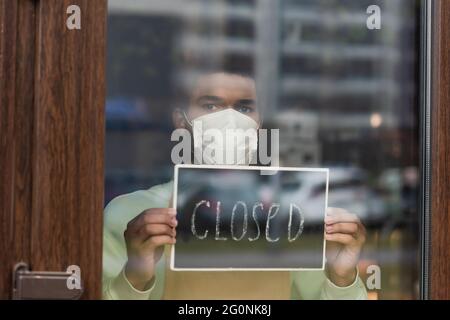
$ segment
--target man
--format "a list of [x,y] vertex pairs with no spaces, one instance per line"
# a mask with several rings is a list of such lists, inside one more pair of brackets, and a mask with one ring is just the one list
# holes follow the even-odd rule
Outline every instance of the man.
[[[325,223],[325,238],[327,242],[327,258],[326,271],[302,271],[289,273],[245,272],[197,272],[181,274],[168,270],[165,249],[176,242],[176,231],[177,221],[175,209],[169,208],[172,191],[172,182],[117,197],[111,201],[105,209],[103,279],[103,293],[105,299],[213,298],[234,298],[284,298],[279,293],[285,282],[291,291],[291,298],[310,299],[367,299],[366,289],[358,276],[357,265],[362,247],[365,241],[365,229],[356,215],[339,208],[328,208]],[[174,111],[173,118],[175,127],[193,131],[192,124],[194,120],[201,120],[203,124],[212,127],[226,114],[243,129],[259,127],[262,118],[257,107],[255,84],[251,78],[229,73],[214,73],[201,77],[192,91],[187,107]]]

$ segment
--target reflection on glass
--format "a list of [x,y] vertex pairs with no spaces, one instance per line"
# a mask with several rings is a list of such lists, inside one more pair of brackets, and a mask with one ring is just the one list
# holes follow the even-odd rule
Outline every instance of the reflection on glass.
[[[252,1],[222,0],[169,0],[135,1],[109,0],[108,77],[106,160],[106,203],[118,195],[153,186],[172,179],[173,165],[171,157],[172,112],[191,91],[198,75],[222,70],[254,77],[257,87],[258,107],[262,111],[264,128],[280,128],[280,165],[294,167],[326,167],[330,169],[329,206],[344,208],[358,215],[367,229],[367,238],[359,265],[360,275],[365,285],[369,279],[368,266],[379,265],[381,272],[381,288],[368,288],[369,299],[417,299],[419,286],[419,243],[418,188],[420,183],[418,174],[419,18],[419,1],[403,0],[294,0],[256,0]],[[296,197],[302,192],[322,193],[324,186],[319,183],[307,186],[293,175],[285,184],[289,196]],[[377,4],[382,10],[381,30],[370,30],[366,28],[367,6]]]

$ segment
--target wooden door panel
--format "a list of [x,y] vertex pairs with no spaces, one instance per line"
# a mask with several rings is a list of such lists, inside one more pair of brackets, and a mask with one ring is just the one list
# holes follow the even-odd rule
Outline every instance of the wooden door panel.
[[[104,118],[105,77],[104,72],[106,31],[106,0],[63,1],[59,0],[21,1],[0,0],[0,10],[2,34],[0,49],[1,106],[0,111],[1,134],[0,173],[0,193],[2,202],[0,214],[2,233],[0,260],[7,262],[0,264],[0,298],[11,298],[11,269],[17,261],[25,261],[35,271],[62,271],[72,264],[80,266],[85,289],[84,298],[101,298],[101,288]],[[67,30],[66,25],[66,7],[74,4],[81,8],[82,30]]]
[[35,7],[33,1],[0,1],[0,28],[3,35],[0,42],[0,102],[0,204],[0,226],[1,230],[0,259],[0,298],[9,298],[11,293],[12,267],[17,261],[29,261],[30,255],[30,243],[29,239],[31,224],[31,185],[32,145],[34,84],[35,30]]
[[[34,182],[33,189],[32,215],[33,226],[31,234],[32,265],[35,270],[51,269],[62,270],[72,264],[80,266],[87,293],[85,298],[99,297],[101,278],[103,182],[104,98],[105,94],[104,69],[106,30],[106,1],[77,1],[45,0],[38,3],[38,39],[36,76],[36,104],[34,149],[35,155],[33,177]],[[82,11],[82,30],[69,30],[65,27],[66,19],[66,8],[73,3],[79,5]]]
[[450,189],[449,185],[450,181],[450,40],[450,0],[440,0],[434,2],[432,49],[433,53],[432,82],[432,124],[431,128],[432,154],[432,176],[431,199],[431,250],[430,255],[431,265],[430,299],[450,299]]
[[15,2],[0,1],[0,35],[4,35],[0,38],[0,211],[0,261],[4,262],[0,264],[0,298],[4,298],[8,297],[9,285],[11,281],[9,269],[11,252],[14,242],[13,232],[14,220],[14,210],[12,194],[13,194],[14,171],[14,159],[13,144],[14,131],[15,79],[15,65],[10,63],[15,57],[15,38],[17,22],[16,18],[17,6]]

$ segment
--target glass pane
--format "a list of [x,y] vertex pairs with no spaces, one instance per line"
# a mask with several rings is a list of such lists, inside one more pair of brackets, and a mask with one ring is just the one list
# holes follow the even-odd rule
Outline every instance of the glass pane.
[[[127,298],[160,299],[177,297],[238,298],[338,298],[335,286],[349,286],[345,291],[349,298],[388,299],[418,299],[420,290],[420,213],[418,200],[420,187],[419,162],[420,58],[421,0],[255,0],[251,1],[231,0],[109,0],[108,34],[105,179],[104,298]],[[170,210],[155,210],[172,206],[174,165],[181,162],[200,164],[244,164],[301,168],[329,168],[329,184],[289,174],[280,182],[284,191],[276,196],[300,199],[310,203],[314,197],[327,197],[332,217],[332,223],[325,223],[327,246],[325,270],[300,271],[232,272],[196,271],[173,272],[169,267],[172,220],[162,220]],[[257,129],[268,134],[265,142],[259,134],[253,149],[256,157],[224,159],[215,151],[208,157],[204,157],[205,142],[195,134],[199,124],[218,129],[232,128]],[[243,147],[243,154],[252,149],[252,139],[219,144],[226,156],[233,147]],[[186,153],[178,153],[181,139],[173,136],[177,129],[186,129],[191,135]],[[304,232],[299,239],[312,244],[322,240],[324,234]],[[199,178],[190,178],[190,187],[199,187]],[[226,185],[228,180],[215,179],[215,187]],[[165,243],[165,247],[147,242],[156,238]],[[212,241],[207,246],[223,246],[228,242]],[[262,149],[273,153],[266,159],[259,153]],[[216,283],[223,284],[222,290],[209,290]],[[264,195],[264,187],[260,184],[255,187]]]

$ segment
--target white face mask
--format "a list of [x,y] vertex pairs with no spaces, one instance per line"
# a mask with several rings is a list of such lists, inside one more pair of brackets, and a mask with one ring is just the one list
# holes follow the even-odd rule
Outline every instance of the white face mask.
[[249,117],[231,108],[212,113],[201,116],[193,120],[192,127],[194,142],[194,159],[196,164],[221,165],[246,165],[256,163],[256,159],[258,138],[258,123]]

